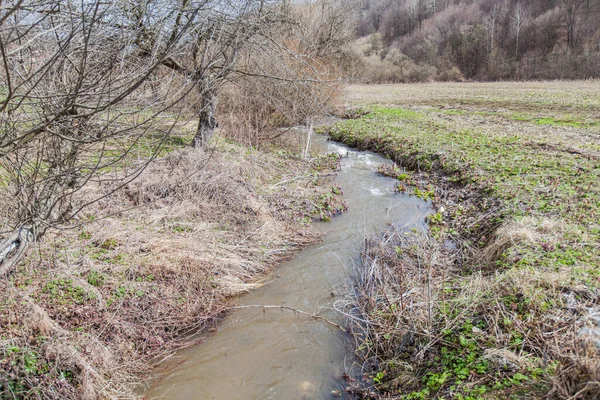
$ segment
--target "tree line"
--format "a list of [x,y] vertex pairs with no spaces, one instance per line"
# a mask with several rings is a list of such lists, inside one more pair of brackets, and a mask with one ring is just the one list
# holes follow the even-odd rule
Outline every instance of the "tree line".
[[361,50],[367,61],[366,79],[374,81],[410,81],[475,79],[480,80],[537,79],[584,79],[600,77],[600,0],[365,0],[356,30],[357,37],[362,38]]

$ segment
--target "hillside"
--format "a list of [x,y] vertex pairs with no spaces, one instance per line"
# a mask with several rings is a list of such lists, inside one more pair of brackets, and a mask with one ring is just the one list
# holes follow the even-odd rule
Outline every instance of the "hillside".
[[379,83],[468,80],[588,79],[600,76],[600,0],[365,0],[358,23],[356,48],[364,58],[364,81]]

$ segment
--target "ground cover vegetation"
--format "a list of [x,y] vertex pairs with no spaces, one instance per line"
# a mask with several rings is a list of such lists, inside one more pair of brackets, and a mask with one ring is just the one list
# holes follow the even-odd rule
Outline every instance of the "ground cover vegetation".
[[600,49],[598,42],[600,31],[600,2],[596,0],[460,0],[369,0],[364,3],[357,29],[356,49],[363,57],[364,65],[363,80],[372,83],[477,80],[584,79],[600,76]]
[[[29,0],[0,2],[0,338],[0,398],[137,398],[140,382],[152,375],[152,367],[179,347],[193,343],[189,338],[213,326],[234,296],[256,286],[274,264],[317,238],[309,229],[312,220],[327,220],[347,207],[339,198],[340,189],[329,184],[326,177],[338,167],[338,157],[312,157],[285,126],[306,123],[337,108],[348,51],[340,15],[351,16],[352,2],[334,0],[296,6],[284,1],[228,0],[86,1],[82,2]],[[210,141],[219,126],[220,134]]]
[[[597,81],[515,85],[475,84],[427,85],[353,87],[348,90],[354,105],[362,106],[353,119],[342,121],[324,130],[335,139],[355,147],[377,151],[396,161],[396,166],[381,168],[380,173],[397,178],[396,190],[431,200],[433,207],[427,231],[392,229],[367,239],[354,295],[335,306],[346,314],[366,369],[371,371],[371,386],[352,385],[363,398],[597,398],[599,393],[598,348],[600,209],[600,141],[595,104],[600,101]],[[586,101],[571,101],[581,95]]]

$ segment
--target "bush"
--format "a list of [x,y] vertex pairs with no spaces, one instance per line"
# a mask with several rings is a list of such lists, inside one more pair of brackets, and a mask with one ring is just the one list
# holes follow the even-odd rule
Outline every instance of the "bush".
[[436,76],[436,81],[447,82],[458,82],[463,80],[464,78],[462,74],[456,66],[452,66],[447,69],[440,70]]
[[383,59],[375,55],[370,56],[365,62],[364,69],[365,69],[364,80],[367,83],[411,83],[432,81],[437,73],[437,69],[429,64],[417,64],[407,56],[394,48],[389,51]]

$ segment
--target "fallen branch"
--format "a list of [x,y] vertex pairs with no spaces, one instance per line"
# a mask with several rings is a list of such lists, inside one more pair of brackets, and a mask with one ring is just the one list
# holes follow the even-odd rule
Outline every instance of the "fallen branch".
[[279,308],[282,312],[285,310],[293,311],[295,315],[296,314],[300,314],[309,316],[315,319],[323,321],[347,333],[349,332],[345,328],[338,324],[322,316],[290,307],[286,306],[268,305],[248,305],[244,306],[234,306],[229,309],[237,309],[258,308],[262,308],[264,313],[266,309],[274,309]]
[[282,181],[277,183],[270,187],[273,189],[280,185],[287,183],[289,183],[297,180],[311,178],[315,177],[315,174],[310,174],[308,175],[300,176],[285,180]]

